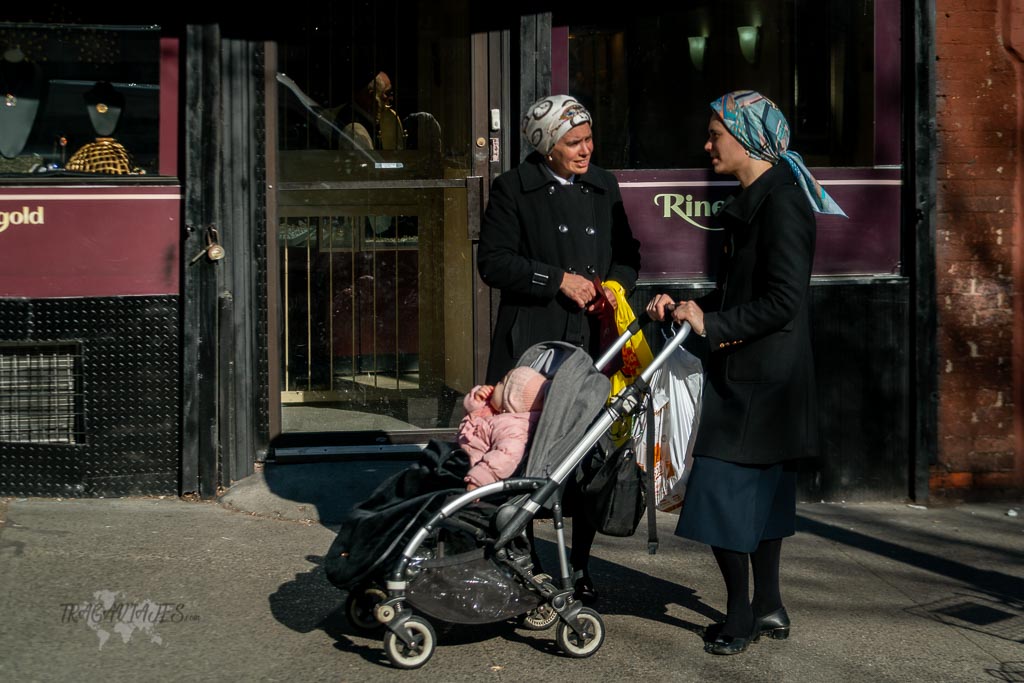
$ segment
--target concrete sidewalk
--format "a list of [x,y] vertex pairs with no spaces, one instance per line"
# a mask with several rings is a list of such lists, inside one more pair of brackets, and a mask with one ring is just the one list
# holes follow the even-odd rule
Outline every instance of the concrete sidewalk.
[[[1020,501],[925,508],[893,503],[800,503],[797,535],[783,544],[783,595],[794,626],[787,641],[762,640],[738,657],[716,657],[703,653],[700,629],[721,616],[726,596],[708,548],[674,537],[675,515],[658,514],[659,553],[647,555],[645,521],[634,538],[597,537],[592,570],[603,596],[598,606],[608,635],[602,649],[589,659],[566,658],[554,643],[554,629],[533,633],[506,624],[438,627],[438,649],[422,670],[397,671],[387,662],[380,639],[356,632],[344,619],[344,595],[326,580],[321,563],[334,535],[331,525],[387,475],[406,465],[399,462],[273,465],[235,486],[216,503],[147,498],[99,500],[2,499],[0,537],[0,681],[135,681],[139,679],[239,681],[514,681],[569,680],[720,681],[967,682],[1024,680],[1024,523]],[[537,523],[542,554],[552,553],[553,536],[550,523]]]

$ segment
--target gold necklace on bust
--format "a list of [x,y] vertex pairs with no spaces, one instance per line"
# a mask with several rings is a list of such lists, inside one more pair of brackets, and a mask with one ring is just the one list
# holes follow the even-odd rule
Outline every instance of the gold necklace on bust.
[[30,84],[33,68],[21,62],[12,62],[2,58],[0,65],[0,91],[3,95],[3,107],[16,107],[18,103],[18,98],[25,95],[25,90]]
[[18,103],[18,95],[15,93],[20,93],[23,82],[15,82],[13,83],[5,83],[3,88],[0,88],[0,92],[3,92],[3,105],[6,107],[16,107]]

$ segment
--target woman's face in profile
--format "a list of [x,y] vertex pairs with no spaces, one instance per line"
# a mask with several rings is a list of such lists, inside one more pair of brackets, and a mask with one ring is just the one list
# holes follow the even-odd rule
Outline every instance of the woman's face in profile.
[[568,178],[574,174],[582,175],[588,170],[593,147],[592,131],[590,123],[584,123],[572,128],[559,139],[549,156],[548,163],[552,170],[561,177]]
[[749,159],[743,146],[727,129],[718,116],[712,115],[709,122],[708,131],[708,139],[704,146],[704,150],[708,153],[711,159],[712,169],[717,173],[725,175],[735,175]]

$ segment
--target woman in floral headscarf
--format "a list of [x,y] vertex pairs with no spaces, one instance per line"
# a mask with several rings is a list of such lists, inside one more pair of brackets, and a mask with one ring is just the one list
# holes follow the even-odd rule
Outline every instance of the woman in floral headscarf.
[[[482,224],[477,261],[482,280],[501,294],[492,338],[485,383],[494,384],[510,370],[524,351],[538,342],[561,340],[583,347],[595,358],[601,353],[596,306],[599,299],[595,280],[615,280],[628,294],[634,289],[640,265],[639,243],[633,238],[615,176],[592,163],[593,144],[591,115],[581,103],[566,94],[539,98],[524,113],[520,130],[533,150],[518,167],[495,178]],[[577,596],[589,603],[598,597],[588,571],[589,551],[595,533],[582,515],[574,515],[571,562],[577,574]]]
[[[725,250],[715,291],[695,301],[675,301],[665,293],[655,296],[646,307],[651,318],[690,322],[695,333],[706,338],[710,351],[705,362],[706,380],[692,468],[676,534],[711,546],[727,588],[726,620],[706,630],[705,650],[716,655],[738,654],[764,634],[776,639],[787,638],[791,624],[780,595],[779,570],[782,539],[795,533],[796,461],[815,455],[817,447],[815,382],[810,331],[810,280],[815,248],[816,224],[814,212],[846,216],[810,173],[798,154],[788,149],[790,130],[785,118],[772,101],[755,91],[734,91],[712,101],[706,146],[714,172],[736,176],[742,190],[723,209],[717,218],[725,233]],[[749,598],[749,572],[752,567],[754,595]]]

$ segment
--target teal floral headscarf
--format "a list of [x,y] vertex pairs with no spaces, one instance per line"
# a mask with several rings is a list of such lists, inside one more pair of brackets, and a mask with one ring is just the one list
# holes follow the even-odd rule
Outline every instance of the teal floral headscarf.
[[811,205],[812,209],[820,213],[848,217],[845,213],[808,170],[799,154],[787,149],[790,137],[790,127],[782,112],[770,99],[753,90],[739,90],[728,93],[710,103],[711,108],[720,117],[727,129],[743,146],[752,158],[777,163],[781,158],[788,164]]

